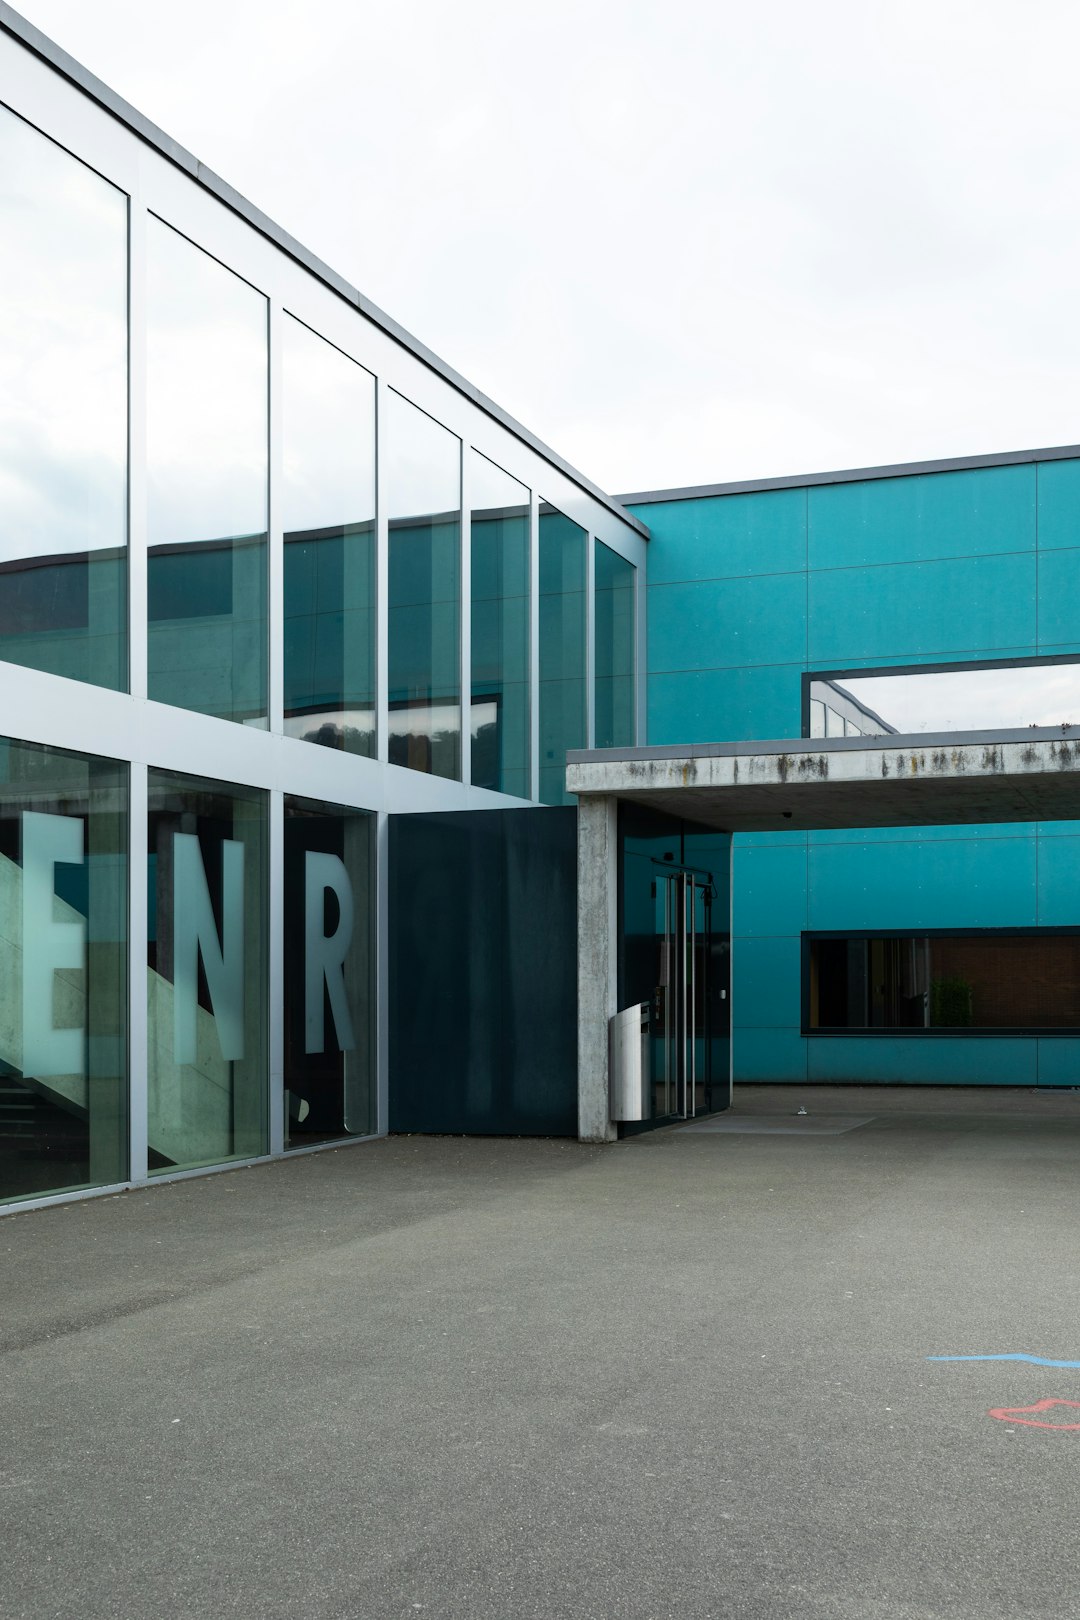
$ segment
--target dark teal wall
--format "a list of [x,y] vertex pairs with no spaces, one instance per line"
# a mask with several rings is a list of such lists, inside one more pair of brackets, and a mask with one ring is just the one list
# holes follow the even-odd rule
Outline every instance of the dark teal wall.
[[[799,736],[801,729],[801,679],[803,671],[1080,653],[1080,461],[1070,460],[860,481],[635,506],[653,535],[648,562],[648,742],[656,744]],[[1080,925],[1080,821],[1054,824],[747,835],[734,841],[734,1074],[744,1080],[904,1080],[931,1083],[1080,1084],[1080,1042],[1061,1038],[803,1037],[800,1032],[800,936],[803,930]]]

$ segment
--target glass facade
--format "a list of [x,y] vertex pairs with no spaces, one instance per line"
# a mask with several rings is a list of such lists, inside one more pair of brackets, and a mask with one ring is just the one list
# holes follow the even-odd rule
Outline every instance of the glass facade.
[[543,504],[539,516],[539,653],[540,801],[552,805],[574,802],[565,792],[565,757],[567,750],[586,746],[586,530],[550,505]]
[[149,219],[147,238],[147,496],[148,695],[151,699],[226,719],[265,726],[267,717],[267,633],[268,368],[266,299],[244,281],[156,218]]
[[147,861],[148,915],[147,995],[148,1143],[151,1171],[170,1170],[259,1155],[268,1149],[267,1041],[267,794],[156,770],[149,777]]
[[594,550],[595,747],[632,747],[635,737],[634,647],[635,637],[635,568],[631,563],[598,540]]
[[374,756],[376,744],[375,715],[375,379],[356,363],[288,315],[283,323],[284,677],[284,721],[286,734],[353,753]]
[[[90,96],[0,19],[0,218],[0,678],[9,735],[0,748],[0,1205],[168,1175],[386,1131],[390,1115],[391,1003],[429,1049],[423,1096],[467,1082],[471,1118],[489,1106],[520,1130],[573,1129],[573,1026],[534,1000],[573,1004],[573,951],[550,949],[566,933],[573,890],[573,808],[536,815],[541,803],[564,804],[564,752],[585,743],[593,656],[601,730],[615,738],[633,731],[632,563],[644,555],[640,534],[492,406],[376,313],[365,313],[208,174],[198,174]],[[463,951],[458,914],[398,885],[389,915],[391,824],[423,811],[441,828],[457,814],[476,816],[469,868],[442,875],[476,902]],[[440,1004],[464,983],[486,1002],[481,1069],[465,1018],[441,1060],[422,1008],[441,973]],[[399,923],[428,955],[422,977],[392,984],[386,941]],[[542,925],[507,955],[498,941],[525,916]],[[599,539],[597,618],[588,622],[590,549]],[[534,805],[492,811],[488,792]],[[444,932],[460,958],[450,965],[437,942]]]
[[128,454],[127,197],[6,108],[0,107],[0,659],[118,690],[127,685],[127,460]]
[[396,392],[388,392],[385,489],[389,525],[388,650],[389,762],[450,779],[460,779],[461,696],[460,681],[460,440]]
[[377,1090],[375,1066],[374,892],[375,817],[370,813],[286,796],[284,832],[284,1065],[286,1146],[294,1148],[351,1135],[369,1135],[377,1129]]
[[119,1182],[127,1176],[127,910],[127,768],[114,762],[0,738],[0,1200]]
[[476,785],[521,797],[529,797],[530,751],[530,491],[474,450],[471,459],[471,781]]

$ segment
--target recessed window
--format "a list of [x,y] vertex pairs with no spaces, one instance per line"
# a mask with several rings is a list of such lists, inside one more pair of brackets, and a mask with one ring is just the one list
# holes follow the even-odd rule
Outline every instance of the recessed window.
[[879,1032],[908,1033],[924,1031],[987,1033],[1080,1030],[1080,932],[1033,931],[1024,933],[990,930],[964,933],[804,936],[806,971],[804,977],[804,1028],[808,1033]]
[[1080,725],[1080,661],[1043,659],[1022,664],[969,665],[926,671],[913,669],[841,672],[816,675],[809,685],[808,734],[813,737],[931,733]]

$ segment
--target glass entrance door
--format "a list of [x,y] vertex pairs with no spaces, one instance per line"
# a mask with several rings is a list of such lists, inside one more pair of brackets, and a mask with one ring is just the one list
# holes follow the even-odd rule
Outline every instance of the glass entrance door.
[[726,1006],[726,985],[716,986],[712,907],[717,895],[711,874],[684,868],[661,872],[654,883],[658,908],[658,971],[652,1011],[652,1055],[653,1117],[689,1118],[715,1108],[713,1077],[717,990],[724,990],[722,1001]]
[[645,805],[626,802],[619,805],[620,852],[618,1008],[648,1007],[648,1099],[642,1120],[622,1127],[630,1132],[730,1106],[730,896],[731,834],[690,825]]

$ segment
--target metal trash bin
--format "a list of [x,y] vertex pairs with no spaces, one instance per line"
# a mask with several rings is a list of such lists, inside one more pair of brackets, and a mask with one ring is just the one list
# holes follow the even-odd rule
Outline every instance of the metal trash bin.
[[650,1003],[639,1003],[622,1010],[609,1018],[609,1095],[610,1117],[613,1122],[630,1122],[647,1120],[651,1115],[650,1056],[649,1048]]

